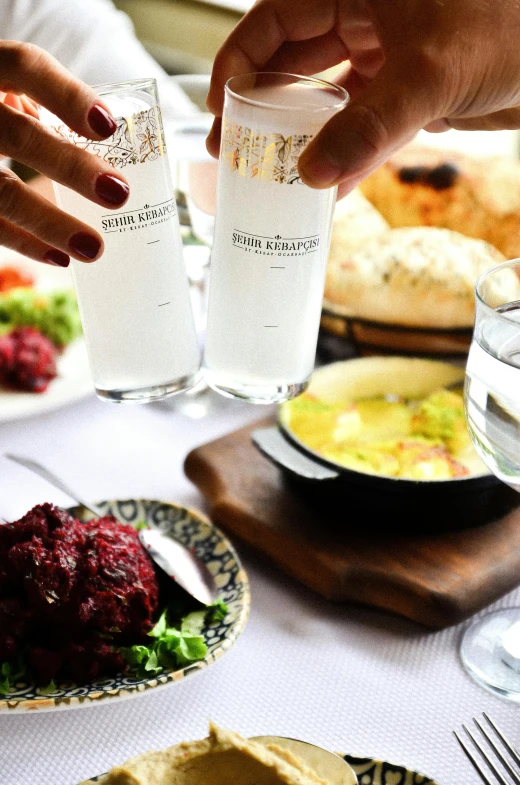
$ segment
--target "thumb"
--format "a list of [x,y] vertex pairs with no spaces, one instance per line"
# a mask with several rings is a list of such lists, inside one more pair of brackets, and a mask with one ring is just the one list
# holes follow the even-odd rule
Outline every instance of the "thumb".
[[343,183],[350,190],[380,165],[396,150],[412,139],[419,130],[432,121],[442,116],[436,108],[432,80],[424,77],[418,78],[417,68],[413,73],[401,66],[398,70],[385,63],[371,83],[361,90],[342,111],[330,119],[299,157],[299,172],[302,180],[311,187],[324,188]]

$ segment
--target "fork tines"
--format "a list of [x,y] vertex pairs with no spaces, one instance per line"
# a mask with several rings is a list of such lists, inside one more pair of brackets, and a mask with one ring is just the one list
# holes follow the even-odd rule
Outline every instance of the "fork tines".
[[[492,752],[486,749],[464,724],[463,728],[473,745],[478,751],[497,781],[502,785],[520,784],[520,756],[502,732],[486,713],[482,713],[484,718],[496,737],[494,737],[486,726],[474,718],[473,721],[486,741]],[[489,778],[489,774],[464,740],[460,737],[458,733],[454,732],[455,737],[482,780],[487,785],[495,785]],[[495,760],[500,761],[502,768],[498,767]],[[500,741],[501,745],[497,744],[496,738]],[[515,766],[512,765],[511,760],[514,762]]]

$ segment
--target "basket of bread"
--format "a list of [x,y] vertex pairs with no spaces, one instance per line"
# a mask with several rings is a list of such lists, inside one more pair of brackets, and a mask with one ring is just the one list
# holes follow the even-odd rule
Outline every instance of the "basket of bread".
[[473,158],[461,152],[451,152],[412,144],[400,151],[362,182],[359,188],[336,205],[324,297],[320,342],[321,351],[336,359],[354,354],[392,353],[420,355],[462,355],[469,349],[474,319],[474,288],[477,278],[486,270],[509,258],[520,257],[520,162],[507,157]]

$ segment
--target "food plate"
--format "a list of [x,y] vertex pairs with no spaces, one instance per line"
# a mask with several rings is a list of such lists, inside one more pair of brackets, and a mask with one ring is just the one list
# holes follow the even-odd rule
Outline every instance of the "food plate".
[[[299,399],[281,405],[279,410],[278,427],[259,428],[252,435],[253,442],[263,455],[273,462],[298,491],[316,501],[321,506],[340,502],[346,519],[354,520],[354,511],[366,521],[368,517],[384,530],[416,532],[419,515],[421,532],[449,530],[476,526],[496,519],[510,510],[517,504],[514,493],[483,466],[468,475],[437,479],[417,479],[360,471],[324,457],[303,442],[291,429],[287,413]],[[307,392],[328,403],[334,403],[391,394],[406,398],[423,398],[439,388],[457,384],[464,379],[464,370],[454,365],[429,359],[400,357],[367,357],[324,365],[315,372]]]
[[[33,416],[54,410],[94,393],[94,389],[84,342],[81,337],[68,346],[58,360],[58,376],[44,393],[34,393],[18,391],[12,391],[0,386],[0,423]],[[46,291],[73,287],[70,272],[47,265],[34,262],[14,252],[0,247],[0,267],[9,265],[28,273],[35,279],[35,288]]]
[[[439,785],[435,781],[428,777],[405,767],[377,759],[356,757],[348,754],[342,756],[355,772],[358,778],[359,785]],[[91,783],[99,782],[104,775],[97,775],[99,776],[79,784],[82,785],[91,785]]]
[[[172,503],[143,499],[101,501],[98,506],[108,515],[113,514],[120,520],[134,525],[141,521],[158,528],[169,536],[191,549],[203,560],[214,577],[219,591],[219,596],[227,605],[229,610],[223,621],[211,623],[203,634],[209,651],[205,658],[179,669],[166,671],[144,680],[127,675],[118,675],[82,685],[59,685],[54,692],[42,694],[34,684],[19,682],[14,691],[0,699],[0,712],[49,711],[83,707],[136,696],[147,693],[152,689],[172,684],[200,671],[220,658],[233,644],[243,630],[248,616],[250,601],[249,586],[247,576],[233,547],[218,529],[201,513]],[[93,516],[81,507],[72,507],[69,512],[81,520],[87,520]]]
[[84,341],[80,338],[76,340],[66,348],[63,354],[58,360],[58,377],[52,381],[47,390],[42,393],[34,393],[22,391],[12,391],[0,387],[0,422],[6,422],[38,415],[57,409],[87,396],[94,392]]

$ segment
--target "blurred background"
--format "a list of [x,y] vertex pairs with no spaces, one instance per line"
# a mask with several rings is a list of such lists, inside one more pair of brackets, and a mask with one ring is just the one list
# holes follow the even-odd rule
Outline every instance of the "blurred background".
[[253,0],[118,0],[115,5],[129,15],[134,25],[137,36],[149,51],[168,73],[210,73],[213,60],[220,46],[244,13],[253,5]]

